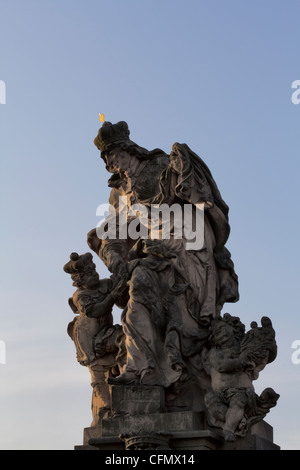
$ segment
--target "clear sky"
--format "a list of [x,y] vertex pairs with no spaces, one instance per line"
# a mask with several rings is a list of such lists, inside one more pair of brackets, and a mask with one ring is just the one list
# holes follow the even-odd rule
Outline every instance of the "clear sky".
[[[274,428],[275,442],[285,449],[300,449],[299,420],[300,366],[292,363],[292,343],[300,338],[299,275],[299,154],[300,106],[292,103],[292,82],[300,79],[299,47],[300,43],[300,2],[295,0],[213,0],[116,0],[112,1],[92,0],[0,0],[0,79],[6,83],[6,104],[0,104],[1,206],[1,268],[0,340],[6,342],[6,365],[0,365],[0,449],[71,449],[82,442],[83,429],[91,423],[91,390],[89,372],[76,362],[74,345],[66,333],[67,324],[74,318],[66,300],[74,293],[70,279],[62,269],[72,251],[87,253],[86,233],[97,225],[96,207],[108,200],[107,174],[93,141],[100,126],[99,113],[105,113],[105,119],[114,122],[125,119],[130,127],[132,140],[149,149],[158,147],[169,153],[174,142],[186,143],[206,161],[230,210],[231,237],[228,244],[240,281],[240,302],[226,305],[223,311],[240,316],[248,329],[251,321],[270,315],[277,333],[278,358],[262,372],[255,386],[258,393],[268,386],[273,387],[282,397],[266,419]],[[108,275],[105,266],[95,259],[100,276]]]

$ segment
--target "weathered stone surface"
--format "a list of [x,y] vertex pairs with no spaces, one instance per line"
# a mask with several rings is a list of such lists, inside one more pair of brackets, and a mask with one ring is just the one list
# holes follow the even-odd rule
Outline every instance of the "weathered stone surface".
[[[142,449],[147,448],[166,449],[185,451],[196,450],[281,450],[278,446],[273,443],[273,429],[266,421],[261,421],[255,424],[244,437],[238,438],[233,442],[228,442],[224,440],[223,432],[208,425],[205,411],[196,413],[190,411],[166,413],[162,411],[153,413],[134,415],[120,415],[102,420],[102,426],[92,427],[85,429],[84,436],[84,445],[88,451],[88,446],[101,450],[125,450],[127,446],[131,450],[135,448]],[[141,387],[133,386],[122,387],[113,386],[113,399],[119,397],[116,406],[118,411],[118,405],[122,406],[125,397],[136,399],[143,394]],[[150,401],[155,397],[159,406],[161,396],[157,387],[149,387],[143,396],[147,396]]]
[[165,393],[163,387],[138,386],[140,385],[124,386],[112,386],[112,415],[126,414],[133,415],[142,415],[147,414],[160,413],[165,411]]
[[88,445],[90,440],[96,438],[98,438],[102,436],[102,426],[92,426],[84,429],[83,438],[83,443],[84,445]]
[[186,411],[182,412],[160,413],[148,415],[139,415],[122,417],[118,418],[104,419],[102,422],[102,435],[105,436],[111,435],[112,436],[129,432],[130,431],[134,432],[143,429],[149,432],[173,432],[197,429],[200,425],[202,429],[203,418],[203,414],[194,412]]
[[[95,451],[100,450],[99,448],[94,446],[88,445],[83,445],[81,446],[75,446],[74,449],[76,451]],[[113,449],[114,448],[110,449],[113,450]],[[106,448],[105,450],[107,450]]]
[[218,448],[217,450],[230,450],[228,451],[237,450],[257,450],[276,451],[280,450],[280,447],[273,443],[255,434],[249,434],[244,437],[233,442],[228,442],[224,441]]
[[263,420],[264,421],[260,421],[252,426],[250,432],[250,433],[258,436],[265,440],[270,441],[268,442],[273,442],[273,435],[274,435],[273,431],[273,427],[265,421]]
[[[273,440],[267,439],[258,434],[249,432],[245,437],[240,438],[233,442],[228,442],[224,440],[221,434],[210,429],[201,429],[203,430],[183,431],[174,432],[169,434],[168,443],[170,449],[180,451],[203,450],[269,450],[280,450],[279,446],[273,443]],[[102,437],[92,437],[85,446],[78,446],[74,449],[81,450],[90,450],[94,449],[105,450],[125,450],[125,444],[119,436],[108,436]],[[264,422],[261,423],[268,428],[268,433],[272,432],[271,426]]]

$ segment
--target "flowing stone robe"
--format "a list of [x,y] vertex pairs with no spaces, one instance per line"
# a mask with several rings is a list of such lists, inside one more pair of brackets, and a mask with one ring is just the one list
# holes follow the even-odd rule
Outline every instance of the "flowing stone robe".
[[205,212],[204,217],[204,246],[198,250],[187,250],[184,239],[175,239],[171,231],[171,238],[166,240],[138,239],[113,239],[99,240],[95,229],[88,234],[88,244],[99,256],[114,275],[121,277],[127,269],[129,275],[128,286],[129,290],[121,320],[126,339],[127,359],[126,371],[135,373],[142,384],[170,387],[174,384],[202,381],[203,388],[203,367],[201,361],[201,350],[207,339],[209,322],[222,310],[224,302],[234,302],[238,300],[238,282],[230,254],[225,246],[230,231],[228,223],[228,208],[221,196],[210,172],[205,163],[184,144],[175,143],[169,158],[164,155],[157,155],[153,158],[142,160],[137,172],[129,178],[113,176],[108,183],[111,187],[110,204],[119,212],[119,196],[126,197],[128,206],[138,203],[143,204],[150,210],[151,204],[180,204],[183,209],[184,204],[203,204]]

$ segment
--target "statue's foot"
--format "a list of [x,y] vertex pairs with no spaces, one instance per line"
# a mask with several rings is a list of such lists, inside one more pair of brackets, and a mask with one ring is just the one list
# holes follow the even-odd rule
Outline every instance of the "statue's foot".
[[224,430],[224,439],[229,442],[233,442],[236,441],[236,437],[234,433],[232,431]]
[[124,372],[124,373],[120,375],[117,377],[108,377],[106,381],[107,381],[108,384],[113,385],[122,385],[133,384],[137,384],[139,383],[139,379],[137,375],[133,372]]

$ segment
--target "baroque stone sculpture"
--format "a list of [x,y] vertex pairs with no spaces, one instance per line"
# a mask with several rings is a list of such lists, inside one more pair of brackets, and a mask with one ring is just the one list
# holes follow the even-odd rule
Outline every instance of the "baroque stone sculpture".
[[118,375],[124,359],[123,332],[120,325],[113,325],[112,309],[118,295],[118,285],[114,289],[111,279],[100,280],[95,265],[92,261],[92,256],[89,252],[80,256],[76,253],[72,253],[69,261],[64,267],[64,271],[70,274],[74,285],[77,289],[73,296],[69,300],[69,304],[73,312],[78,314],[68,326],[68,333],[75,343],[77,354],[77,359],[80,364],[88,367],[92,378],[93,396],[92,402],[93,418],[92,426],[98,425],[99,421],[111,407],[111,395],[106,379],[110,376]]
[[275,333],[269,318],[263,317],[261,321],[262,326],[258,327],[254,321],[251,325],[252,329],[245,334],[245,328],[239,318],[226,314],[222,317],[216,317],[213,321],[211,327],[211,346],[208,350],[208,358],[207,363],[212,382],[212,390],[205,395],[205,401],[209,414],[209,419],[212,426],[221,427],[224,431],[224,438],[229,441],[234,441],[237,435],[244,436],[251,425],[265,417],[271,407],[275,406],[279,397],[271,388],[265,389],[259,398],[255,393],[252,381],[257,379],[261,370],[276,358],[277,350],[275,339]]
[[[262,318],[260,328],[254,322],[247,333],[239,318],[221,313],[224,304],[239,300],[238,280],[230,254],[225,245],[229,237],[228,206],[224,201],[208,167],[186,144],[174,143],[170,156],[159,149],[149,151],[132,142],[127,124],[123,121],[113,125],[105,121],[94,142],[100,151],[108,172],[113,173],[108,183],[111,188],[109,213],[102,225],[90,231],[87,240],[89,248],[103,261],[111,274],[109,279],[100,280],[90,253],[79,255],[73,252],[64,270],[71,275],[76,290],[69,303],[74,313],[78,314],[69,326],[68,331],[76,346],[78,362],[89,368],[92,377],[93,395],[93,427],[118,421],[120,414],[138,415],[140,407],[137,401],[136,408],[121,412],[121,404],[114,406],[114,396],[119,396],[121,389],[126,396],[129,387],[141,397],[149,388],[162,390],[164,402],[162,411],[169,413],[205,413],[207,428],[219,430],[226,441],[235,441],[237,437],[245,436],[253,424],[263,419],[280,396],[271,389],[266,389],[259,398],[255,393],[253,384],[262,369],[276,358],[277,348],[271,320],[266,317]],[[135,443],[135,436],[157,434],[153,442],[160,442],[160,435],[169,435],[170,429],[152,429],[148,428],[119,430],[123,437],[129,434]],[[114,305],[122,309],[121,325],[113,325],[112,309]]]

